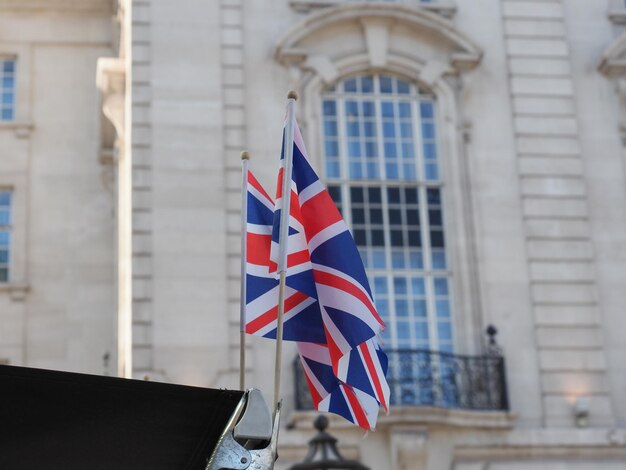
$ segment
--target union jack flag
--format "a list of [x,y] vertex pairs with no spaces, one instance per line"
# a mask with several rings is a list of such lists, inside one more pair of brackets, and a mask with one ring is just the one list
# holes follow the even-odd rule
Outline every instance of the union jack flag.
[[[345,222],[326,189],[309,163],[300,131],[296,123],[294,129],[293,164],[290,205],[290,226],[288,242],[287,286],[317,297],[319,304],[334,373],[340,380],[347,382],[348,365],[351,351],[364,342],[378,335],[384,327],[384,323],[375,308],[366,274],[358,250]],[[278,225],[280,221],[282,180],[284,171],[284,152],[283,148],[274,215],[274,224],[272,235],[271,259],[276,264],[278,248]],[[301,278],[305,275],[313,278],[314,289]],[[306,337],[295,339],[305,342],[314,341]]]
[[[270,271],[270,250],[272,234],[274,203],[250,170],[248,176],[247,201],[246,268],[246,333],[275,339],[276,335],[278,307],[277,303],[279,282]],[[315,297],[296,289],[286,287],[283,340],[300,341],[305,337],[310,341],[322,343],[326,342],[319,306]]]
[[[295,289],[287,287],[283,339],[290,340],[303,337],[316,338],[315,342],[298,342],[298,350],[305,375],[316,410],[338,414],[365,429],[374,429],[380,404],[387,410],[389,393],[386,381],[378,378],[384,377],[387,369],[386,357],[380,348],[375,345],[374,339],[367,341],[351,352],[348,379],[354,386],[344,383],[334,375],[324,329],[321,320],[319,304],[315,298],[306,295]],[[272,224],[272,212],[275,205],[250,170],[248,174],[247,204],[246,317],[246,332],[270,338],[276,338],[277,299],[278,281],[270,271],[270,251]]]

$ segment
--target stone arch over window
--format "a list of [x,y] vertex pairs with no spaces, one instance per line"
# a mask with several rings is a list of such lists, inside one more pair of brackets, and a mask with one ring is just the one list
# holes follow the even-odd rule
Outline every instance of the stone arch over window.
[[[275,49],[275,59],[288,69],[293,87],[301,93],[299,119],[313,163],[321,174],[327,175],[324,142],[324,115],[322,102],[333,90],[358,77],[372,77],[379,86],[382,77],[408,84],[414,94],[413,113],[419,112],[419,95],[423,90],[431,97],[437,108],[435,125],[441,158],[440,167],[445,194],[444,210],[449,264],[453,271],[453,292],[455,316],[455,351],[469,353],[479,352],[481,329],[484,322],[481,316],[476,272],[470,198],[465,157],[465,122],[460,104],[462,93],[462,74],[478,66],[482,56],[480,48],[448,20],[419,7],[396,4],[355,4],[326,8],[308,16],[281,39]],[[443,292],[443,283],[438,281],[439,292]],[[396,337],[393,341],[396,346],[402,346]],[[450,349],[449,345],[441,344],[440,349]],[[434,277],[429,288],[434,292]],[[409,275],[404,282],[413,282]],[[415,340],[410,347],[419,346]],[[430,301],[436,301],[434,293]]]

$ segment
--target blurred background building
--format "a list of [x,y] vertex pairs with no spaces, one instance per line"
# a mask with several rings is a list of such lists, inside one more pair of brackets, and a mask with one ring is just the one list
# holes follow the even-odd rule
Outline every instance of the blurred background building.
[[[392,411],[364,441],[361,432],[337,418],[330,424],[348,457],[357,457],[373,469],[536,470],[624,469],[626,465],[626,139],[626,3],[616,0],[413,0],[377,2],[318,0],[184,0],[0,0],[0,361],[20,365],[143,378],[214,387],[236,387],[238,370],[240,210],[240,150],[251,151],[253,171],[273,193],[287,90],[299,90],[298,117],[313,162],[351,226],[366,263],[378,308],[388,324],[385,340],[391,362]],[[287,347],[283,385],[285,408],[280,455],[281,468],[302,457],[313,430],[302,380],[293,364],[295,349]],[[250,338],[247,382],[271,394],[273,342]]]

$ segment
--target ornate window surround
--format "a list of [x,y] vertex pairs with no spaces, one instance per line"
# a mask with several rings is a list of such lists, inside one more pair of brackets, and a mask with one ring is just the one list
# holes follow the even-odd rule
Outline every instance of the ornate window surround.
[[352,3],[321,9],[309,15],[286,34],[276,45],[275,59],[289,70],[291,85],[301,93],[299,120],[315,167],[322,168],[322,140],[320,96],[324,87],[346,77],[363,73],[386,73],[410,80],[429,89],[436,97],[438,104],[441,160],[442,172],[445,176],[447,238],[449,242],[450,263],[454,270],[455,336],[457,350],[469,353],[481,353],[481,338],[482,314],[480,308],[472,214],[465,144],[467,137],[461,101],[462,74],[479,66],[483,52],[471,39],[456,29],[452,22],[422,8],[403,4]]

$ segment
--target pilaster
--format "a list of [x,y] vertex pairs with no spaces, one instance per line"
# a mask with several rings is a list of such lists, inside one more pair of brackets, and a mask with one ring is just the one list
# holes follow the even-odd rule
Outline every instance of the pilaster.
[[241,199],[241,167],[240,152],[246,148],[245,90],[244,81],[245,68],[244,63],[244,27],[243,23],[244,5],[241,0],[221,0],[221,23],[223,120],[224,146],[226,192],[227,240],[228,309],[230,348],[228,371],[232,373],[232,385],[236,387],[235,374],[239,369],[239,314],[241,277],[240,273]]
[[608,387],[606,358],[603,346],[587,194],[574,95],[574,87],[562,0],[502,0],[502,6],[518,167],[535,329],[534,341],[538,350],[545,421],[546,426],[574,426],[573,406],[577,396],[590,397],[590,424],[595,425],[610,425],[613,420]]
[[132,125],[132,236],[133,348],[133,375],[137,377],[152,376],[154,364],[153,351],[153,281],[152,262],[153,258],[152,241],[152,167],[151,80],[151,0],[133,0],[131,27],[132,27],[131,53],[132,83],[131,105]]

